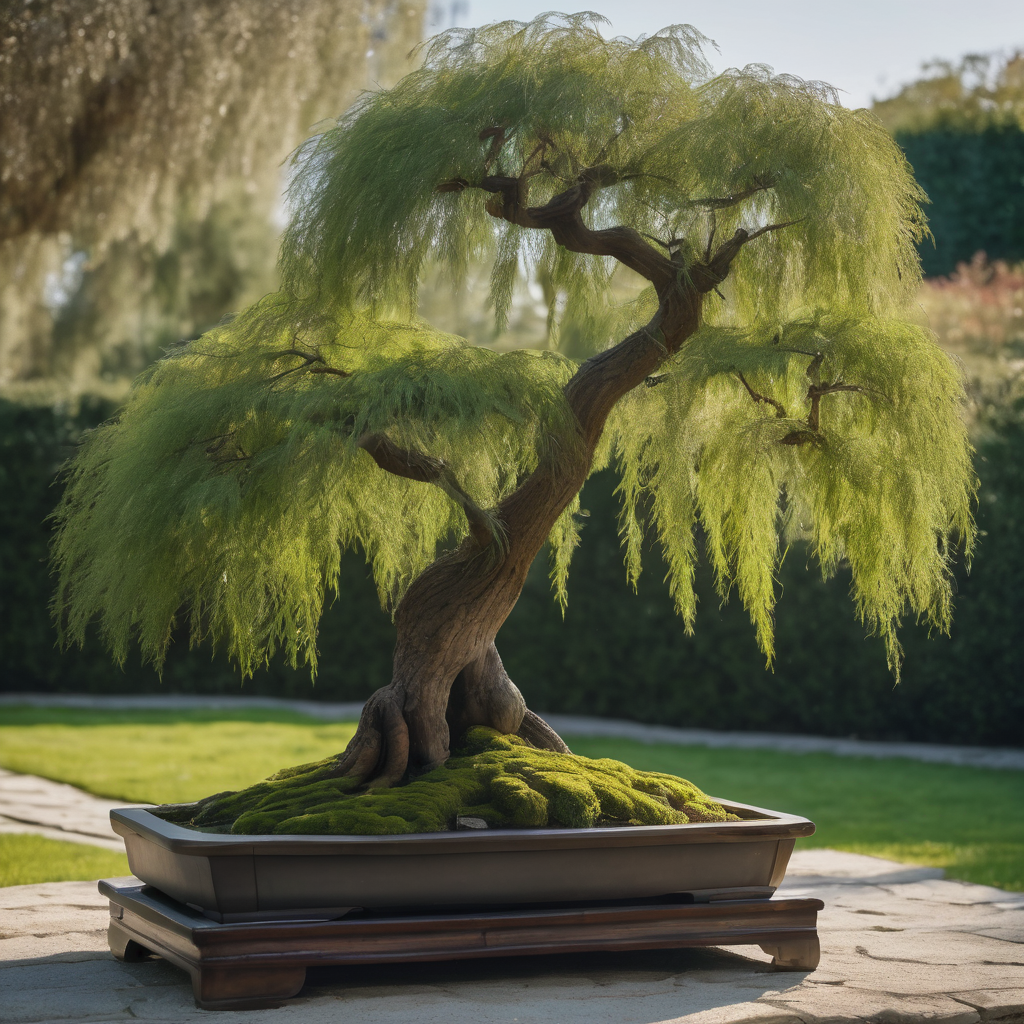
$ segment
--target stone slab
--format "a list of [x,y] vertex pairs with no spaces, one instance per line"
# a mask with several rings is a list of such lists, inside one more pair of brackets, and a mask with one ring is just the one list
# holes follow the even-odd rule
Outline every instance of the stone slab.
[[62,840],[89,844],[120,852],[124,850],[123,840],[110,828],[109,813],[111,809],[132,806],[149,806],[97,797],[73,786],[31,775],[20,774],[0,769],[0,833],[31,833]]
[[0,889],[0,1018],[7,1024],[138,1021],[311,1024],[349,1020],[365,1024],[809,1024],[845,1022],[974,1024],[981,1021],[1024,1023],[1024,895],[940,879],[939,871],[828,850],[796,851],[781,895],[817,895],[827,906],[818,916],[823,959],[816,973],[775,973],[757,947],[519,958],[485,961],[311,970],[301,997],[278,1009],[211,1013],[194,1009],[188,976],[160,961],[121,965],[112,959],[106,948],[107,905],[90,882],[56,883]]

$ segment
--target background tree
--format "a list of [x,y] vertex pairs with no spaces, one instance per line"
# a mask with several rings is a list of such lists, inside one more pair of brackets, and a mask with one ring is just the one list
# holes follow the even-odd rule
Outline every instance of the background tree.
[[276,287],[274,263],[284,160],[317,121],[346,107],[370,81],[390,83],[408,68],[403,59],[421,35],[422,0],[160,0],[8,0],[0,5],[0,164],[0,384],[10,396],[47,390],[29,382],[56,377],[71,393],[109,388],[110,377],[133,377],[167,345],[206,329],[231,311]]
[[991,259],[1016,261],[1024,258],[1024,73],[1024,52],[1007,57],[995,55],[969,55],[956,64],[938,61],[924,66],[922,78],[903,87],[894,97],[876,103],[873,108],[904,151],[930,201],[929,218],[934,237],[921,246],[922,267],[928,276],[951,274],[960,262],[969,262],[980,249]]
[[[847,561],[858,616],[885,639],[892,668],[898,669],[897,621],[906,610],[945,630],[950,620],[949,558],[955,536],[971,550],[973,484],[958,371],[924,331],[899,317],[920,279],[914,245],[924,231],[919,191],[899,150],[871,114],[841,108],[828,88],[752,68],[711,77],[696,31],[679,26],[639,41],[604,40],[586,15],[444,33],[429,45],[421,69],[363,102],[300,152],[290,198],[296,212],[281,249],[282,290],[159,363],[139,380],[120,418],[91,435],[78,458],[59,514],[57,607],[65,639],[81,639],[91,619],[121,660],[133,639],[159,664],[178,616],[187,615],[193,637],[225,645],[247,674],[279,649],[316,667],[316,626],[345,548],[362,547],[398,628],[392,680],[370,699],[336,772],[384,785],[448,757],[450,735],[476,723],[519,734],[538,746],[564,750],[561,739],[525,706],[493,643],[546,540],[559,599],[578,534],[578,492],[591,472],[612,463],[619,470],[627,576],[636,582],[644,521],[657,531],[683,628],[693,628],[694,527],[701,525],[723,597],[735,585],[770,659],[775,572],[789,539],[807,537],[826,577]],[[414,319],[417,280],[434,264],[457,286],[474,258],[492,257],[491,296],[497,320],[505,318],[518,275],[538,275],[554,298],[553,333],[591,337],[596,354],[579,364],[553,350],[494,353]],[[613,275],[633,273],[647,285],[625,308],[610,304]]]

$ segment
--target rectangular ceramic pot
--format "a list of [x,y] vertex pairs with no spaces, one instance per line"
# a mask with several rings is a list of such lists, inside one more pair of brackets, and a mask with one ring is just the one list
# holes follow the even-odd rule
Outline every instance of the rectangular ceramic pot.
[[112,829],[123,837],[132,873],[174,899],[222,922],[280,918],[331,919],[353,908],[481,907],[634,899],[673,895],[686,901],[768,898],[782,881],[796,838],[813,834],[814,824],[804,818],[726,801],[719,801],[741,821],[676,825],[567,829],[497,829],[389,836],[256,836],[203,833],[171,824],[144,809],[111,810]]

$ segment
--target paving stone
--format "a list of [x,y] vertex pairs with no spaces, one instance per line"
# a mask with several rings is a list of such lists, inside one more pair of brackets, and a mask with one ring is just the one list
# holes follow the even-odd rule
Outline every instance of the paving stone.
[[148,806],[96,797],[73,786],[30,775],[24,775],[0,769],[0,832],[15,832],[39,834],[47,837],[93,845],[123,853],[123,842],[110,828],[109,815],[110,809],[128,806]]
[[792,1019],[808,1024],[843,1022],[877,1021],[881,1024],[899,1024],[915,1022],[934,1022],[944,1024],[977,1024],[981,1019],[979,1012],[970,1006],[941,994],[896,998],[889,993],[872,991],[859,987],[846,986],[815,990],[802,986],[795,990],[775,996],[766,993],[765,1000],[792,1013]]
[[951,996],[968,1005],[972,1006],[980,1012],[982,1020],[992,1020],[1014,1015],[1024,1018],[1024,988],[1015,989],[1000,987],[989,990],[974,990],[962,993],[952,991]]

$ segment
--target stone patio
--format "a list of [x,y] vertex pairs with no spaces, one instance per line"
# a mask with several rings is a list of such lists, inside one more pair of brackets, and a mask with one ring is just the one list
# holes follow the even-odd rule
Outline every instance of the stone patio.
[[[341,1020],[369,1024],[812,1024],[819,1022],[924,1022],[1024,1024],[1024,895],[943,879],[942,872],[838,851],[797,849],[780,895],[817,896],[827,905],[818,918],[823,959],[813,973],[778,973],[758,947],[510,958],[449,963],[313,969],[299,998],[273,1011],[197,1011],[187,975],[161,960],[121,965],[106,947],[107,904],[92,882],[67,882],[0,888],[0,1023],[194,1021],[199,1020],[324,1024]],[[116,849],[124,848],[109,828],[109,809],[123,804],[94,797],[71,786],[0,770],[0,832],[29,832]],[[913,748],[889,755],[1020,770],[1024,752]],[[624,736],[643,729],[647,741],[682,741],[633,723],[612,723]],[[687,735],[685,742],[733,743],[732,734]],[[591,732],[593,719],[561,723],[567,733]],[[861,748],[831,752],[881,757]]]
[[[980,1021],[1024,1022],[1024,895],[941,879],[939,871],[829,850],[797,851],[783,893],[819,896],[827,904],[819,919],[823,960],[815,973],[776,973],[758,947],[516,958],[484,961],[311,970],[301,997],[275,1010],[213,1012],[217,1021],[385,1024],[664,1024],[814,1024],[819,1021],[934,1022],[969,1024]],[[107,908],[92,882],[71,882],[0,888],[0,1019],[7,1024],[38,1024],[42,1022],[189,1021],[210,1018],[210,1011],[195,1010],[187,975],[161,960],[121,965],[108,954],[105,938]]]

